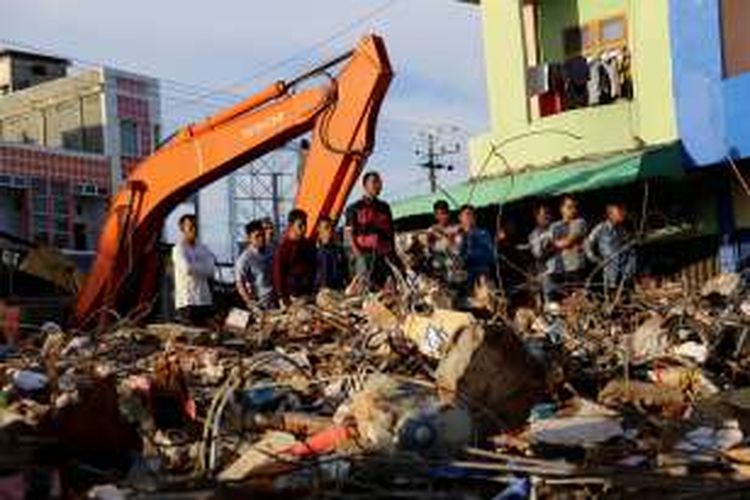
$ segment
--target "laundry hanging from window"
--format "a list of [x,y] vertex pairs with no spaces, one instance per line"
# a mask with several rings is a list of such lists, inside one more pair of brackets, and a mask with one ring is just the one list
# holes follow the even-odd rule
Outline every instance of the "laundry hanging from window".
[[587,57],[579,55],[570,58],[563,63],[551,63],[529,69],[529,95],[539,95],[541,116],[548,116],[569,110],[592,106],[609,104],[620,99],[633,99],[632,77],[630,67],[630,56],[627,49],[612,49],[597,55]]

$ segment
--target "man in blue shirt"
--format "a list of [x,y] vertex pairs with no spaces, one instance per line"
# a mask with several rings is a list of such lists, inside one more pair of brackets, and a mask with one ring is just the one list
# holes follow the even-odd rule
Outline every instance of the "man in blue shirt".
[[585,241],[585,251],[588,258],[601,267],[605,292],[616,290],[621,285],[626,288],[630,287],[635,274],[636,266],[636,255],[631,236],[626,227],[627,211],[622,203],[609,203],[606,208],[606,219],[594,228]]
[[272,277],[272,269],[273,251],[266,243],[263,224],[260,220],[255,220],[246,225],[245,230],[247,241],[247,246],[235,263],[235,277],[237,290],[248,308],[253,308],[257,307],[263,310],[271,309],[276,306],[276,299],[274,293]]
[[317,248],[316,257],[317,261],[316,278],[316,289],[327,288],[334,290],[345,290],[347,283],[348,272],[347,265],[347,260],[343,248],[336,240],[335,228],[333,222],[329,216],[322,216],[319,221],[317,231]]
[[460,241],[458,253],[467,275],[467,282],[468,290],[472,290],[482,276],[490,283],[494,283],[495,279],[497,257],[494,242],[489,232],[476,226],[475,211],[474,207],[470,205],[463,205],[459,211],[459,218],[460,228],[459,237]]

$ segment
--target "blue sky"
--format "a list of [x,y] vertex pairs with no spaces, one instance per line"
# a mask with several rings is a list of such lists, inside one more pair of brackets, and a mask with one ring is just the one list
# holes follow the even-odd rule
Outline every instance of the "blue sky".
[[[432,124],[453,124],[461,127],[458,139],[486,129],[487,119],[479,11],[476,7],[448,0],[235,0],[192,1],[141,0],[115,1],[86,0],[3,0],[0,18],[0,38],[46,48],[55,53],[95,63],[104,63],[170,80],[163,86],[163,117],[166,131],[213,112],[230,99],[221,94],[212,95],[207,101],[189,102],[200,92],[172,81],[247,95],[273,80],[292,75],[352,46],[361,34],[373,31],[384,36],[397,74],[386,101],[378,131],[378,146],[368,166],[382,170],[387,176],[387,196],[392,199],[427,188],[425,172],[414,165],[419,132]],[[456,157],[457,171],[443,176],[445,185],[463,179],[467,161],[464,153]],[[294,59],[252,81],[249,77],[294,54]],[[319,42],[341,32],[364,17],[365,21],[326,44],[311,50]]]
[[[6,41],[42,48],[49,52],[96,65],[109,65],[162,79],[162,116],[165,132],[205,116],[238,99],[258,91],[273,81],[293,76],[352,47],[361,35],[374,31],[385,38],[396,75],[384,104],[377,131],[377,144],[368,166],[384,173],[386,198],[392,200],[428,191],[427,171],[418,167],[414,151],[420,143],[420,134],[437,126],[451,142],[462,141],[488,127],[480,15],[478,8],[451,0],[168,0],[0,0],[0,46]],[[228,220],[227,189],[216,185],[201,195],[202,204],[211,206],[211,223],[201,227],[204,239],[220,257],[227,257],[232,247],[228,226],[217,223],[217,219]],[[440,173],[440,185],[449,185],[466,179],[468,158],[465,150],[449,160],[456,168],[452,173]]]

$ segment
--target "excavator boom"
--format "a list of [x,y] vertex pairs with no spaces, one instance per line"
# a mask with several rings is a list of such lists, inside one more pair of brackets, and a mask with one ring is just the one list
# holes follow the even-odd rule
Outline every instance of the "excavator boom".
[[[165,217],[191,194],[259,157],[312,130],[312,138],[295,204],[308,213],[310,232],[323,215],[336,219],[340,216],[345,202],[373,147],[377,115],[393,76],[384,43],[378,36],[367,36],[360,41],[355,50],[290,82],[277,82],[254,96],[199,123],[185,127],[169,142],[137,166],[122,188],[114,195],[99,241],[96,259],[82,291],[78,294],[73,321],[79,327],[102,326],[114,317],[111,313],[149,307],[155,293],[159,276],[156,249]],[[326,76],[328,81],[322,85],[294,92],[300,82],[316,75]],[[334,78],[326,70],[345,61],[345,65]]]

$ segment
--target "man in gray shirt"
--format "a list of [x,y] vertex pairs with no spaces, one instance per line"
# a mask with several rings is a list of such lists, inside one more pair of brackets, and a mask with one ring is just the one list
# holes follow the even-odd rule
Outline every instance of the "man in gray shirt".
[[276,300],[273,289],[272,270],[273,251],[266,243],[263,224],[261,221],[255,220],[246,225],[245,230],[247,241],[247,246],[235,263],[235,277],[237,290],[248,308],[259,308],[266,311],[276,306]]
[[550,210],[547,205],[541,204],[534,208],[534,213],[535,227],[529,235],[528,240],[528,247],[535,261],[534,273],[538,282],[541,286],[543,297],[545,302],[551,301],[555,292],[553,283],[547,267],[547,263],[552,253],[550,228],[552,223],[552,218]]
[[561,219],[552,224],[550,228],[552,255],[547,261],[547,271],[555,285],[556,291],[566,296],[572,289],[582,287],[585,278],[584,274],[586,262],[583,246],[587,231],[587,226],[585,220],[579,216],[577,201],[570,194],[562,197],[560,208]]

